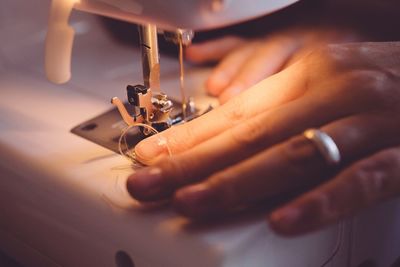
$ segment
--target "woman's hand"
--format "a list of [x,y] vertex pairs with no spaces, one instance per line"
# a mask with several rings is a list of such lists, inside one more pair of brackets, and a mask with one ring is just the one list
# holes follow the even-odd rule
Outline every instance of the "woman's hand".
[[296,28],[254,40],[248,40],[237,37],[229,36],[199,44],[194,44],[188,47],[186,51],[186,58],[194,63],[219,62],[206,82],[206,89],[208,93],[219,98],[221,103],[225,103],[229,99],[266,78],[280,71],[286,66],[294,62],[299,58],[322,44],[353,41],[357,39],[355,34],[351,34],[343,30],[331,29],[323,29],[316,30]]
[[[277,196],[303,190],[301,195],[269,214],[268,218],[272,228],[281,234],[294,235],[311,231],[337,221],[363,208],[400,194],[400,43],[359,43],[344,45],[331,45],[310,53],[286,69],[266,79],[232,99],[224,105],[195,120],[168,130],[142,141],[135,149],[138,157],[149,163],[155,163],[152,167],[139,170],[128,179],[128,190],[133,197],[141,201],[155,201],[171,197],[178,211],[191,218],[201,218],[218,215]],[[301,134],[308,128],[319,128],[333,138],[341,153],[342,158],[341,165],[330,169],[315,145]],[[169,157],[165,142],[173,155]]]

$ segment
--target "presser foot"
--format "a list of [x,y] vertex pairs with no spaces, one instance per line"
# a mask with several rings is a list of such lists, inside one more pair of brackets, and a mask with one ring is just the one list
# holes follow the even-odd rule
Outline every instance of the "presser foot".
[[[83,122],[74,127],[71,131],[74,134],[94,143],[110,150],[116,153],[120,153],[119,148],[119,141],[122,131],[127,128],[127,123],[121,118],[121,114],[117,107],[115,107],[93,118]],[[139,127],[135,127],[126,134],[126,142],[128,146],[123,148],[123,153],[133,148],[141,141],[151,135],[146,135]],[[173,105],[173,109],[170,111],[169,116],[171,120],[171,125],[168,127],[184,123],[182,109],[181,110],[182,104],[174,99],[170,99]],[[213,109],[210,107],[203,111],[196,109],[186,119],[187,122]],[[128,103],[124,103],[120,100],[132,121],[134,116],[132,106]],[[160,132],[166,127],[163,127],[156,130]],[[154,128],[158,127],[156,124]]]

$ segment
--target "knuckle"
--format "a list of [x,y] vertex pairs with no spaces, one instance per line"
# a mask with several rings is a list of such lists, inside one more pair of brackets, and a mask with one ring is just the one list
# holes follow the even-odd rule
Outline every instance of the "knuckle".
[[387,84],[390,79],[389,74],[381,71],[375,70],[357,70],[359,71],[354,71],[351,76],[351,79],[355,82],[359,84],[370,92],[379,96],[383,93],[385,93],[386,87],[387,89]]
[[176,160],[172,159],[168,159],[170,160],[164,161],[162,162],[160,167],[161,167],[166,174],[167,177],[171,178],[172,181],[179,181],[185,172],[184,168],[182,164]]
[[317,81],[321,81],[321,77],[325,77],[331,79],[332,74],[338,74],[342,72],[345,67],[346,63],[347,54],[346,49],[341,47],[337,45],[325,45],[320,47],[319,47],[312,50],[303,58],[302,63],[304,69],[309,76],[309,83],[311,84]]
[[223,119],[227,121],[229,126],[231,127],[236,125],[244,121],[247,117],[248,116],[244,105],[245,105],[243,100],[239,97],[234,97],[225,105],[225,109],[222,110],[222,115]]
[[211,177],[207,182],[209,186],[213,188],[214,191],[218,193],[220,201],[219,205],[223,207],[230,207],[234,206],[241,197],[241,189],[240,184],[236,183],[234,177],[238,176],[230,171],[223,171],[225,172],[218,173]]
[[172,154],[179,153],[186,150],[193,146],[193,143],[195,139],[196,133],[195,127],[191,127],[190,123],[186,124],[180,125],[168,134],[165,139],[169,147],[170,151]]
[[325,58],[323,59],[330,58],[331,58],[335,51],[335,48],[331,45],[324,45],[326,46],[322,46],[315,49],[308,55],[313,58],[318,59]]
[[176,158],[171,158],[168,160],[162,162],[160,167],[165,173],[166,177],[168,177],[171,184],[173,184],[173,187],[188,184],[192,179],[193,172],[192,171],[192,167],[195,162],[191,162],[192,160],[185,158],[178,157]]
[[400,162],[400,155],[399,151],[394,149],[378,154],[370,159],[365,160],[360,163],[353,168],[353,181],[361,194],[361,198],[364,202],[369,203],[384,197],[393,191],[392,185],[393,185],[392,178],[388,173],[389,170],[395,166],[399,166]]
[[340,203],[335,195],[329,192],[325,192],[323,193],[314,193],[313,197],[315,202],[316,204],[317,202],[317,210],[316,214],[318,214],[320,219],[323,220],[329,220],[330,218],[334,218],[340,216],[340,214],[344,212],[344,211]]
[[260,147],[260,141],[264,140],[268,140],[268,124],[261,118],[254,118],[256,119],[251,119],[241,122],[241,124],[234,127],[229,130],[230,136],[234,144],[241,146],[246,147],[250,149]]
[[[362,201],[367,203],[371,202],[376,198],[377,188],[375,188],[379,185],[377,184],[380,180],[381,176],[382,175],[375,170],[371,170],[371,167],[365,164],[362,164],[358,169],[354,171],[353,176],[353,181],[360,195]],[[375,180],[375,184],[371,183]]]
[[354,86],[353,90],[357,90],[357,92],[360,96],[360,98],[367,98],[367,100],[377,106],[381,105],[386,106],[393,102],[393,98],[399,94],[397,89],[396,91],[392,83],[393,75],[387,72],[380,70],[357,70],[349,73],[347,77],[353,87]]
[[325,45],[316,49],[312,51],[309,55],[311,57],[316,61],[319,62],[324,65],[335,65],[335,66],[343,64],[346,60],[345,59],[347,56],[348,52],[348,48],[344,46],[332,44],[328,44],[330,45]]
[[283,152],[290,167],[291,172],[295,175],[302,177],[307,171],[310,172],[309,170],[318,171],[320,167],[325,166],[325,164],[317,149],[310,141],[306,139],[302,136],[297,136],[290,139],[282,146]]

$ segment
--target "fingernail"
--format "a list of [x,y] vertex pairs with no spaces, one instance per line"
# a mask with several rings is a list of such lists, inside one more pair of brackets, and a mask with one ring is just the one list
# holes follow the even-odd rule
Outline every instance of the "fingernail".
[[197,218],[211,213],[214,211],[218,201],[216,196],[209,187],[203,184],[200,184],[187,187],[177,192],[175,195],[174,203],[177,210],[185,215],[189,217],[193,217]]
[[289,207],[291,208],[286,208],[280,209],[272,213],[270,217],[271,222],[276,225],[280,225],[285,227],[286,228],[294,225],[298,223],[300,220],[302,216],[302,210],[298,208],[293,208]]
[[187,47],[185,51],[185,58],[191,61],[197,62],[201,62],[202,60],[202,54],[203,54],[201,49],[202,48],[197,45],[191,45]]
[[244,90],[243,87],[244,86],[238,85],[233,85],[229,87],[223,92],[229,93],[232,96],[238,95],[239,94]]
[[224,90],[224,92],[220,95],[220,99],[219,97],[221,103],[225,103],[228,101],[232,98],[239,94],[243,91],[243,87],[238,85],[233,86],[229,87],[228,88]]
[[155,196],[162,191],[162,182],[163,184],[162,170],[159,168],[146,168],[139,170],[129,177],[127,181],[127,188],[129,193],[135,198],[141,199]]
[[210,77],[207,82],[207,88],[210,92],[211,93],[215,94],[221,91],[221,90],[229,85],[230,81],[229,77],[223,72],[214,72]]
[[167,143],[167,141],[164,137],[156,135],[145,139],[135,146],[135,153],[138,161],[139,161],[146,164],[150,164],[155,161],[162,156],[170,155],[169,154]]

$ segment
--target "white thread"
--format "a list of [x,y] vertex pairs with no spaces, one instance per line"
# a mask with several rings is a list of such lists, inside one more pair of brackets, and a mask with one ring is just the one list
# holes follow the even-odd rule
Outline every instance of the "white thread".
[[[158,132],[156,129],[149,125],[141,123],[135,123],[135,124],[128,126],[124,129],[122,131],[121,136],[120,136],[118,145],[119,153],[126,158],[132,162],[134,166],[136,166],[141,167],[145,165],[138,160],[134,151],[134,147],[133,149],[129,149],[129,146],[126,137],[129,131],[136,127],[142,127],[146,128],[150,130],[152,134],[157,134]],[[125,153],[123,147],[123,146],[125,146]]]
[[[129,145],[126,138],[129,131],[136,127],[142,127],[147,128],[150,132],[150,134],[154,135],[159,133],[155,128],[149,125],[141,123],[136,123],[133,125],[127,126],[127,127],[123,129],[118,143],[118,149],[120,154],[125,157],[132,162],[134,166],[141,167],[145,166],[146,164],[140,161],[136,155],[134,149],[135,148],[129,149]],[[168,155],[172,155],[171,151],[168,145],[167,139],[161,136],[160,136],[157,141],[159,146],[163,146],[167,148]]]

